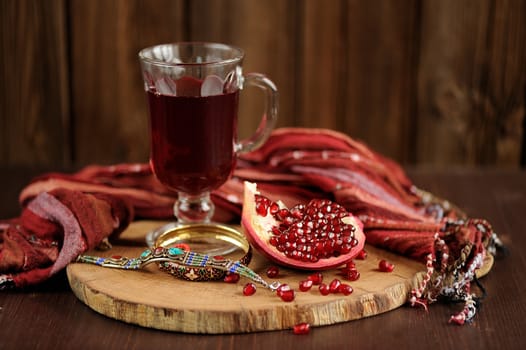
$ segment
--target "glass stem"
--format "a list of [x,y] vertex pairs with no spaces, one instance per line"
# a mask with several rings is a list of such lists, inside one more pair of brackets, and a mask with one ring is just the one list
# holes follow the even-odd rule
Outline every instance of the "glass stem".
[[207,223],[211,221],[214,211],[214,205],[210,198],[210,193],[208,192],[196,195],[192,195],[184,193],[178,193],[178,198],[174,205],[174,214],[180,223],[186,224],[189,223]]

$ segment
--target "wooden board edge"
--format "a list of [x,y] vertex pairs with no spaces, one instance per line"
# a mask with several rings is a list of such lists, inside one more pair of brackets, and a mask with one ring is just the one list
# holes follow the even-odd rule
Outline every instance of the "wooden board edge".
[[[397,283],[379,294],[370,292],[351,302],[343,296],[330,302],[320,298],[320,303],[304,305],[292,303],[284,303],[281,307],[287,309],[280,312],[273,312],[267,309],[245,310],[238,314],[229,314],[222,312],[196,312],[190,315],[187,311],[155,307],[150,305],[143,305],[119,299],[93,289],[88,284],[79,282],[72,271],[74,264],[67,267],[67,274],[70,285],[73,292],[79,300],[98,313],[113,319],[144,327],[177,332],[201,334],[214,334],[245,333],[291,329],[294,325],[303,322],[309,323],[311,327],[326,326],[355,320],[375,315],[393,310],[406,303],[409,291],[412,287],[412,283]],[[232,322],[224,322],[224,317],[233,317]],[[242,326],[236,328],[224,326],[228,324]],[[282,319],[276,320],[275,315],[285,315]]]

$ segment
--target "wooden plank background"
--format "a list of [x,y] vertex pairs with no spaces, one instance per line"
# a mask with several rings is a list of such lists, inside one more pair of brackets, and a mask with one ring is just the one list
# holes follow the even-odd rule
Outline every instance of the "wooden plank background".
[[[324,127],[341,131],[364,141],[378,151],[404,164],[420,164],[437,167],[456,166],[520,167],[525,165],[526,45],[526,2],[521,0],[370,0],[265,0],[0,0],[0,165],[80,166],[91,163],[105,164],[148,160],[147,111],[137,56],[141,48],[159,43],[184,40],[216,41],[238,45],[246,50],[245,71],[265,72],[280,89],[280,126]],[[243,91],[239,134],[248,136],[255,127],[262,101],[257,91]]]

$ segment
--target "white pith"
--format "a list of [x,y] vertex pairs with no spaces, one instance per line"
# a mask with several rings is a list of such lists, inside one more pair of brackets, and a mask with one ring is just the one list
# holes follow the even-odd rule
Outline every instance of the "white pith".
[[[268,241],[272,235],[271,231],[272,227],[276,224],[276,221],[270,213],[265,216],[255,215],[251,216],[251,226],[259,232],[259,237],[264,240]],[[253,199],[256,194],[260,194],[255,183],[245,182],[245,195],[244,202],[243,211],[248,213],[255,212],[255,207],[256,203]]]

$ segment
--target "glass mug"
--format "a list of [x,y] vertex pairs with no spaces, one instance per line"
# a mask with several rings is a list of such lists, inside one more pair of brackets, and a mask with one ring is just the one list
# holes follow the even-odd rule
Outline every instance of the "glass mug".
[[[150,246],[157,235],[177,224],[201,224],[210,222],[215,208],[210,198],[210,192],[224,184],[231,175],[235,167],[237,154],[254,150],[265,142],[276,124],[278,107],[278,93],[274,83],[265,76],[258,73],[243,74],[242,67],[244,53],[240,48],[218,43],[184,42],[159,45],[143,49],[139,54],[145,91],[148,97],[150,124],[150,165],[157,179],[170,190],[177,192],[177,198],[173,212],[178,221],[156,231],[146,238]],[[256,86],[264,90],[266,102],[261,121],[255,133],[247,139],[238,141],[237,132],[239,93],[245,86]]]

